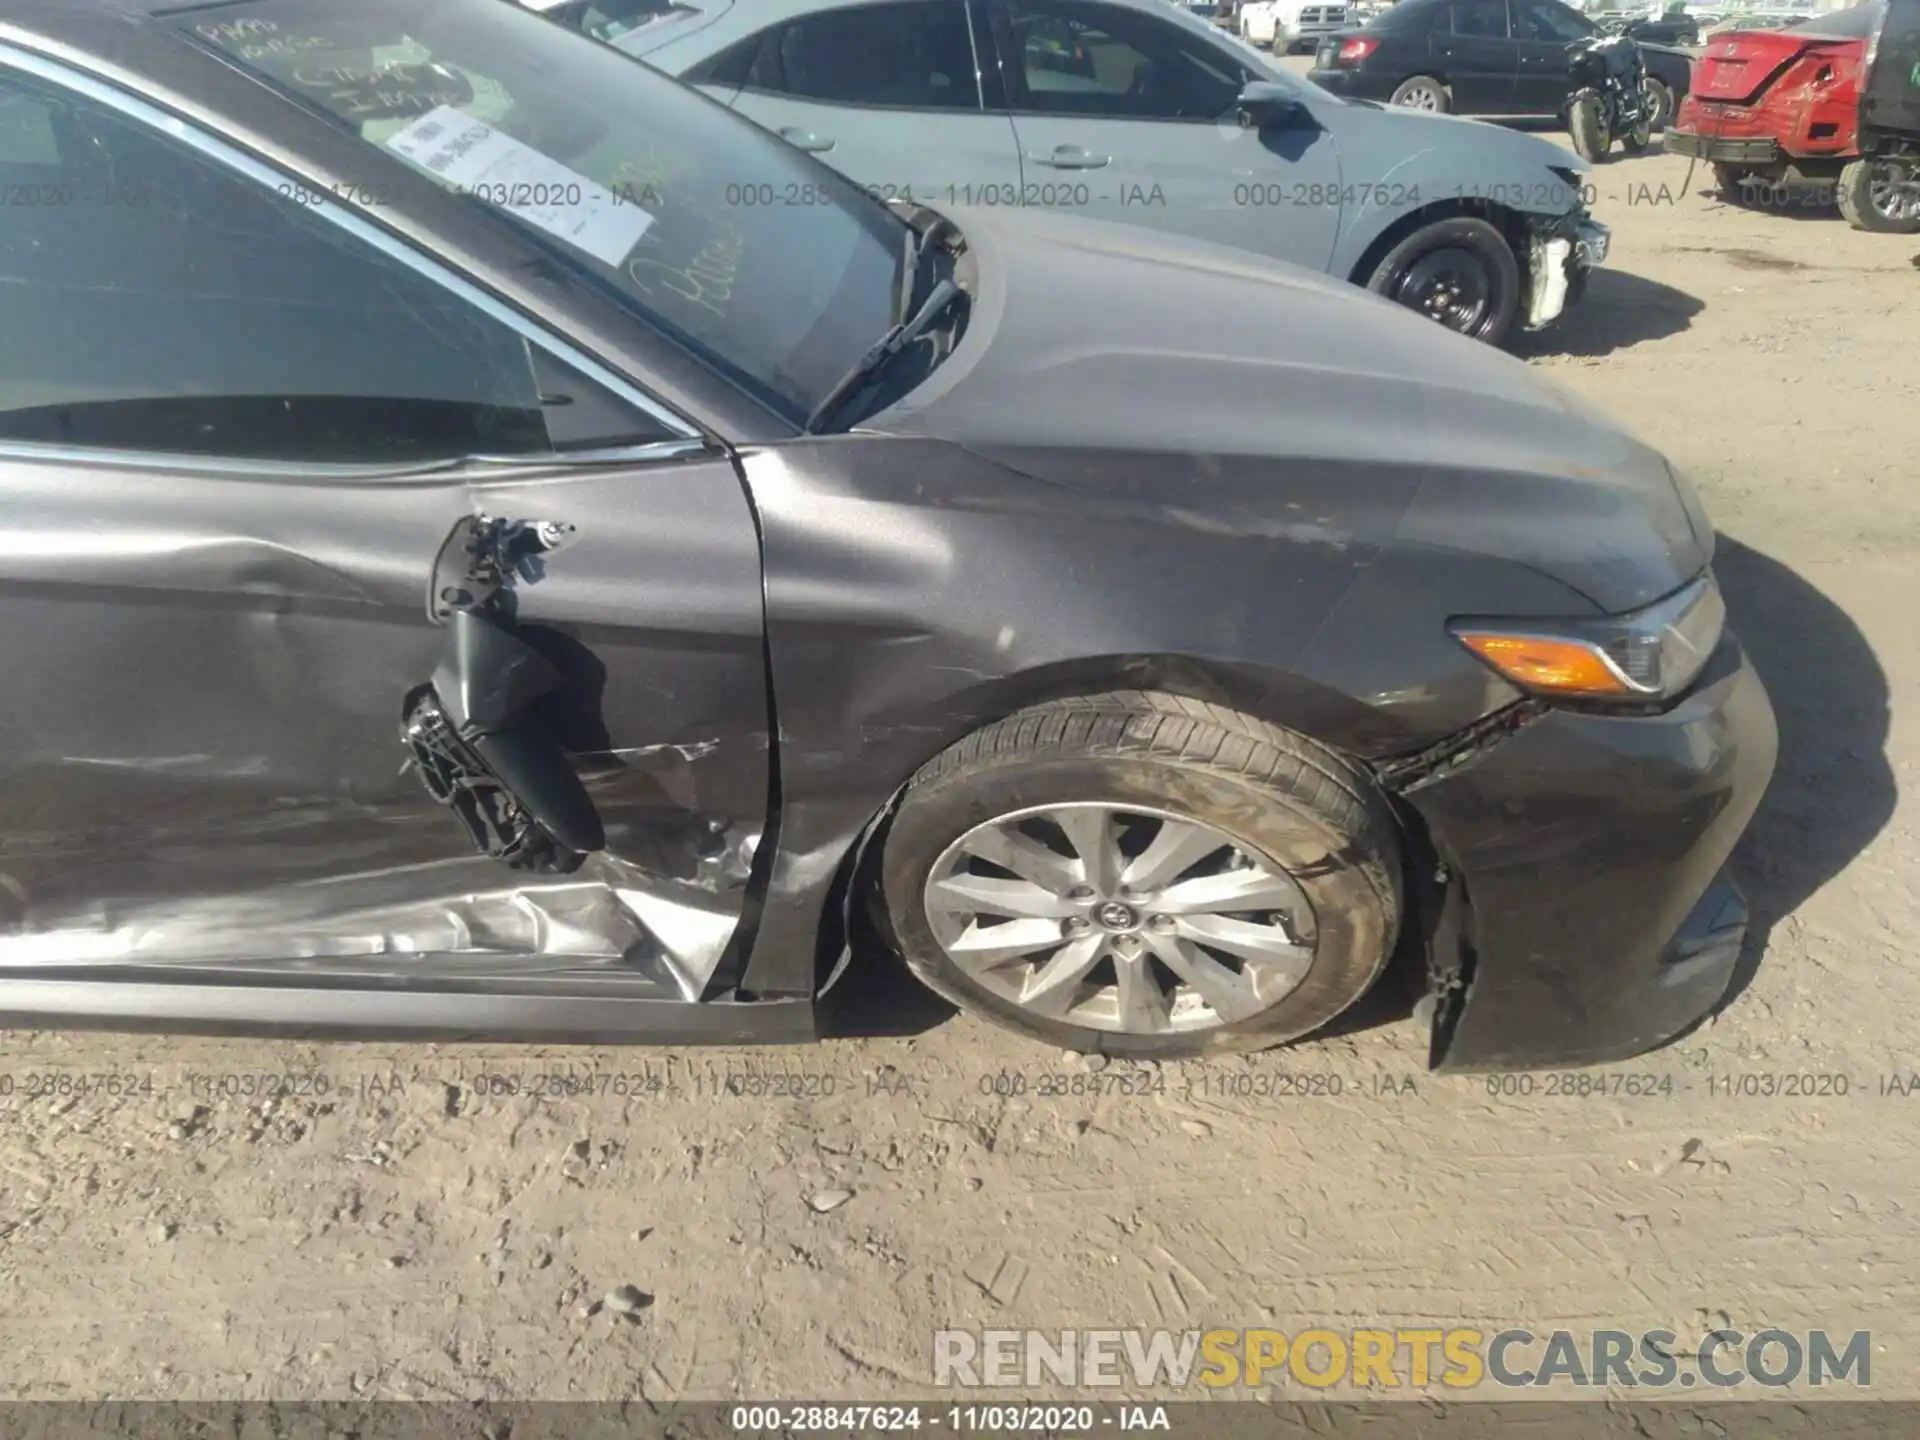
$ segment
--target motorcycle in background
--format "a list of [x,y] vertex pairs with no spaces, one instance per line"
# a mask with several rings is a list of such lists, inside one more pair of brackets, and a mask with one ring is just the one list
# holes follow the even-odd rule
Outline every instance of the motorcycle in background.
[[1636,41],[1622,34],[1575,41],[1567,47],[1574,88],[1567,101],[1566,124],[1577,153],[1591,164],[1606,159],[1616,138],[1629,153],[1637,154],[1650,145],[1656,110],[1648,91],[1644,61]]

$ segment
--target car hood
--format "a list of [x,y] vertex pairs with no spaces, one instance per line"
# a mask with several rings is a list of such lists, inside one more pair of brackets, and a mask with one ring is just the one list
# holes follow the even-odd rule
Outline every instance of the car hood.
[[[1630,609],[1677,588],[1709,562],[1712,533],[1691,491],[1658,454],[1509,355],[1450,333],[1405,308],[1325,276],[1244,253],[1139,229],[1042,211],[947,209],[967,238],[978,295],[961,345],[920,387],[862,424],[862,431],[947,440],[1042,481],[1084,487],[1092,504],[1107,490],[1156,493],[1176,524],[1275,526],[1296,537],[1302,524],[1338,544],[1391,541],[1497,555],[1551,574],[1606,611]],[[1275,480],[1301,467],[1348,476],[1352,505],[1341,515],[1292,515]]]

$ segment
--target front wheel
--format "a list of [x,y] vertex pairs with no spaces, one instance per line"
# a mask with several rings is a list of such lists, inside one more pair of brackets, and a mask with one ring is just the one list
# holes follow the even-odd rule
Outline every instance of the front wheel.
[[1648,117],[1647,128],[1649,132],[1664,130],[1671,122],[1675,113],[1675,100],[1672,90],[1663,82],[1649,75],[1642,82],[1643,96]]
[[1593,95],[1583,95],[1575,99],[1569,107],[1568,128],[1576,153],[1590,163],[1598,163],[1605,159],[1611,147],[1612,137],[1606,126],[1600,99]]
[[1370,290],[1425,314],[1454,332],[1495,345],[1505,339],[1519,310],[1521,286],[1519,264],[1511,246],[1498,229],[1483,219],[1459,217],[1437,221],[1418,229],[1390,249],[1364,282]]
[[1861,159],[1852,162],[1842,171],[1834,197],[1843,216],[1853,228],[1872,232],[1902,234],[1920,233],[1920,172],[1897,161]]
[[935,758],[913,779],[885,834],[871,900],[875,920],[919,979],[938,994],[1009,1028],[1074,1050],[1159,1059],[1263,1048],[1301,1037],[1327,1023],[1365,993],[1381,972],[1397,938],[1401,906],[1398,830],[1386,802],[1346,761],[1301,736],[1223,707],[1160,693],[1123,692],[1046,703],[989,726]]

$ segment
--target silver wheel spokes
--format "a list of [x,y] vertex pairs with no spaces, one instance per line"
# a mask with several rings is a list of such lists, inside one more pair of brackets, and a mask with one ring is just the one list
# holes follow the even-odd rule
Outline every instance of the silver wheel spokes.
[[933,868],[924,895],[934,935],[954,963],[991,991],[1039,1016],[1096,1029],[1138,1034],[1199,1030],[1244,1020],[1271,1007],[1299,984],[1313,963],[1315,924],[1311,907],[1296,881],[1272,861],[1251,853],[1214,826],[1158,812],[1093,804],[1069,804],[1019,812],[979,825],[950,846]]
[[1907,180],[1901,166],[1888,164],[1877,167],[1871,174],[1869,185],[1870,202],[1874,210],[1889,220],[1902,221],[1920,218],[1920,182]]

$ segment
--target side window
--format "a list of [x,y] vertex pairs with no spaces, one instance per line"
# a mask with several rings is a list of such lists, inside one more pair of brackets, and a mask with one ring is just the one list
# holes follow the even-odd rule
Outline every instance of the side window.
[[659,423],[532,349],[518,333],[313,212],[290,183],[279,194],[103,106],[36,81],[0,75],[0,174],[10,202],[0,245],[0,439],[310,463],[384,463],[480,454],[531,454],[669,439]]
[[1014,67],[1014,108],[1031,112],[1152,120],[1215,120],[1232,109],[1252,73],[1226,51],[1146,13],[1079,0],[1007,0],[1003,47],[1010,44]]
[[1550,0],[1520,0],[1515,10],[1515,24],[1518,38],[1540,42],[1569,43],[1586,38],[1594,33],[1583,18],[1571,10]]
[[682,7],[677,7],[669,0],[595,0],[585,8],[579,27],[594,38],[610,42]]
[[783,26],[774,42],[759,52],[746,83],[756,88],[827,103],[926,110],[979,110],[981,106],[977,69],[964,0],[914,0],[910,3],[868,5],[810,15]]
[[689,85],[708,85],[736,89],[747,84],[754,72],[757,59],[767,45],[768,38],[764,32],[749,39],[737,43],[691,68],[682,75],[683,82]]
[[1455,0],[1451,7],[1452,33],[1457,36],[1478,38],[1509,39],[1508,18],[1505,0]]
[[690,7],[676,4],[674,0],[567,0],[542,11],[547,17],[566,27],[583,32],[597,39],[610,42],[661,17]]

